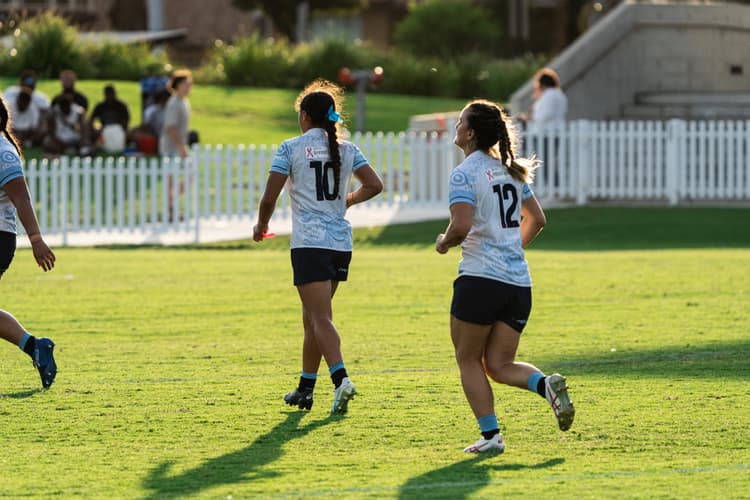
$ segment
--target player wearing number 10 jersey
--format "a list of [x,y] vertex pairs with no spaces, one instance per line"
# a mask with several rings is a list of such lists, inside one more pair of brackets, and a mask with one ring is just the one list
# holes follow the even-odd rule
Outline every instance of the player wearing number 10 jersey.
[[544,212],[529,186],[536,166],[536,161],[515,158],[517,139],[512,122],[497,104],[479,99],[470,103],[464,108],[456,125],[455,144],[463,150],[466,159],[450,174],[450,222],[445,234],[440,234],[436,241],[436,250],[443,255],[452,246],[461,245],[463,258],[459,266],[459,277],[455,280],[451,314],[451,333],[464,391],[478,423],[482,437],[463,451],[472,453],[502,452],[505,447],[494,410],[494,398],[487,376],[500,383],[527,389],[546,398],[552,407],[561,430],[566,431],[573,422],[574,408],[568,396],[564,378],[558,374],[546,376],[535,366],[514,360],[518,344],[531,310],[531,280],[523,249],[536,237],[546,223]]
[[[282,188],[286,183],[291,201],[292,214],[291,254],[294,279],[302,304],[304,335],[302,359],[302,371],[297,388],[284,396],[285,403],[311,410],[314,389],[321,358],[325,358],[335,388],[331,414],[346,414],[349,400],[357,393],[354,384],[350,381],[344,365],[339,335],[332,321],[332,300],[339,282],[347,280],[352,248],[351,226],[345,218],[345,211],[352,205],[366,201],[382,191],[382,181],[355,145],[338,139],[338,126],[341,121],[340,88],[330,82],[319,80],[307,86],[297,98],[296,107],[302,135],[283,142],[273,160],[265,190],[259,205],[257,225],[253,229],[253,239],[259,243],[267,233],[268,224]],[[352,193],[347,192],[353,174],[362,185]]]

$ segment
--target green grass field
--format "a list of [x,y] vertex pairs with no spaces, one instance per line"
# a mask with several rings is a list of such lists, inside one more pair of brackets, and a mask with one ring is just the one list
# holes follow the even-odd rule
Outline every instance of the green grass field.
[[321,368],[315,405],[310,413],[286,408],[280,397],[297,383],[301,345],[300,310],[291,275],[286,239],[280,237],[261,247],[241,242],[203,247],[58,249],[58,267],[46,276],[35,268],[30,251],[21,249],[1,285],[6,292],[3,308],[14,313],[33,333],[56,339],[59,378],[50,391],[42,391],[29,359],[9,343],[0,349],[1,497],[159,498],[402,498],[579,497],[746,498],[750,487],[750,339],[750,220],[747,209],[550,209],[548,226],[528,254],[535,284],[533,313],[518,355],[549,373],[559,371],[567,376],[578,414],[570,432],[560,433],[544,400],[528,392],[495,385],[497,412],[507,444],[505,455],[470,457],[460,451],[479,435],[461,390],[447,327],[449,305],[459,252],[438,256],[431,247],[444,222],[359,230],[349,282],[341,286],[333,305],[348,369],[360,392],[344,418],[328,418],[331,390],[325,367]]
[[[276,144],[300,132],[293,106],[298,91],[286,89],[272,89],[229,87],[196,84],[189,98],[192,107],[191,128],[198,130],[203,144]],[[407,129],[410,116],[417,114],[460,110],[466,101],[457,99],[379,94],[368,94],[366,101],[366,129],[373,131],[402,131]],[[140,88],[137,82],[113,82],[120,98],[128,104],[131,112],[131,127],[140,123]],[[79,81],[76,87],[88,97],[90,105],[89,112],[103,99],[103,88],[109,81]],[[347,126],[353,129],[355,121],[356,100],[353,92],[348,92],[346,106]],[[58,80],[40,81],[37,87],[51,98],[61,90]],[[0,78],[0,85],[3,89],[16,84],[17,78]]]

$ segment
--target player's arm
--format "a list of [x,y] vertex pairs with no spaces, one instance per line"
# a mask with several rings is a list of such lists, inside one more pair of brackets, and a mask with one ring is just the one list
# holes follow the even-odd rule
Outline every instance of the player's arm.
[[254,241],[259,242],[263,240],[263,234],[267,232],[268,228],[268,224],[275,208],[277,200],[286,181],[288,176],[272,170],[269,175],[264,191],[259,204],[257,223],[253,230],[253,237]]
[[24,177],[16,177],[5,184],[3,188],[8,197],[16,208],[18,217],[25,229],[32,247],[34,257],[39,266],[46,272],[50,270],[54,267],[55,259],[55,255],[43,240]]
[[468,234],[471,229],[473,221],[474,209],[473,204],[462,202],[455,202],[450,207],[450,222],[444,234],[438,235],[436,242],[436,251],[441,254],[445,254],[450,248],[461,244]]
[[541,231],[546,224],[546,217],[543,210],[536,197],[532,196],[526,199],[522,202],[521,209],[522,220],[520,225],[522,245],[524,248],[532,242]]
[[346,200],[346,207],[348,208],[355,204],[364,202],[372,198],[383,191],[383,182],[379,176],[370,165],[363,165],[354,171],[354,175],[361,184],[359,188],[353,192],[348,194]]

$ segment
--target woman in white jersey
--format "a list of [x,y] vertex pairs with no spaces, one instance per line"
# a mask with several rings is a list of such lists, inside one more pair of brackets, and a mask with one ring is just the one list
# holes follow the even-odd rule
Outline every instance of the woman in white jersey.
[[558,374],[546,376],[535,366],[514,360],[520,337],[531,310],[531,279],[523,250],[540,232],[546,221],[543,210],[529,187],[537,164],[534,160],[515,159],[517,139],[512,123],[499,106],[489,101],[477,100],[464,107],[456,126],[455,144],[465,153],[465,160],[452,171],[450,182],[450,222],[445,233],[436,239],[436,251],[444,255],[450,247],[461,245],[463,258],[459,265],[459,276],[454,283],[454,293],[451,308],[451,333],[464,391],[483,435],[475,444],[465,448],[466,452],[502,452],[505,448],[495,413],[493,394],[487,375],[497,382],[529,390],[545,397],[552,407],[561,430],[566,431],[573,422],[574,408],[568,396],[564,378]]
[[[19,145],[11,130],[11,118],[5,101],[0,97],[0,189],[0,245],[0,278],[12,263],[16,247],[16,212],[27,233],[36,262],[46,272],[54,267],[55,255],[42,238],[21,165],[22,154]],[[57,369],[53,354],[54,342],[47,338],[37,338],[28,333],[21,325],[14,316],[4,310],[0,310],[0,337],[16,345],[31,357],[40,374],[43,387],[48,388],[54,381]]]
[[[346,281],[352,249],[351,226],[344,216],[348,207],[368,200],[382,191],[382,181],[355,145],[337,139],[341,89],[331,82],[319,80],[307,86],[298,97],[295,104],[302,135],[285,141],[280,146],[272,164],[264,193],[259,204],[258,218],[253,237],[258,243],[263,240],[278,197],[285,183],[291,200],[292,214],[291,256],[294,279],[302,304],[304,333],[301,376],[297,388],[283,397],[287,404],[310,409],[313,403],[313,393],[321,358],[325,358],[334,387],[334,398],[331,414],[346,414],[348,402],[356,392],[354,384],[349,380],[342,357],[339,335],[332,321],[332,299],[340,281]],[[352,174],[362,183],[356,191],[349,193],[348,188]]]

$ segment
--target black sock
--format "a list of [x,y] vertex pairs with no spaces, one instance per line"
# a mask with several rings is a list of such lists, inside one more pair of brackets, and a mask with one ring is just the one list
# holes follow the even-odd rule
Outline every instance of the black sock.
[[316,379],[312,379],[301,376],[299,381],[298,390],[301,391],[313,391],[316,383]]
[[23,350],[27,354],[32,357],[33,357],[34,350],[35,346],[35,340],[36,340],[34,336],[30,336],[27,340]]
[[546,390],[545,381],[547,377],[542,377],[544,378],[539,379],[536,390],[538,394],[544,398],[546,398]]
[[332,374],[331,373],[331,378],[336,389],[340,386],[343,379],[344,378],[348,377],[347,373],[345,368],[341,368],[337,370]]
[[489,440],[500,432],[499,429],[493,429],[495,430],[485,431],[481,433],[484,438],[484,439]]

